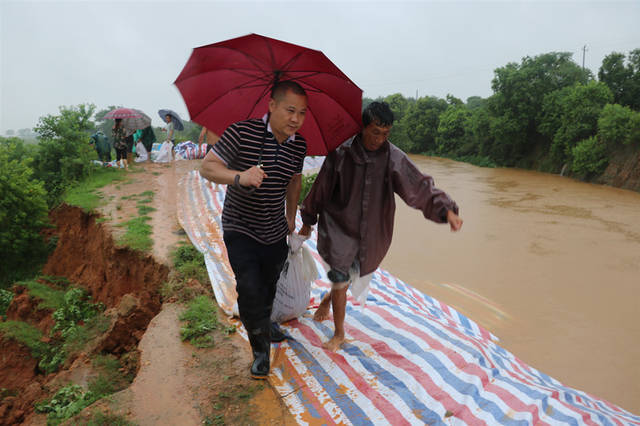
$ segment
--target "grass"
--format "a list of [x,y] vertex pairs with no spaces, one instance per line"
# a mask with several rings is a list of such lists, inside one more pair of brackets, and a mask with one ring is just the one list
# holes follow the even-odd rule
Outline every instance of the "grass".
[[148,216],[141,216],[123,223],[119,226],[124,226],[127,228],[125,234],[118,240],[117,244],[120,246],[126,246],[139,251],[145,252],[151,249],[153,245],[153,240],[149,237],[152,233],[152,227],[147,222],[152,219]]
[[55,310],[60,308],[64,303],[65,290],[59,290],[35,280],[30,280],[17,283],[17,285],[24,285],[28,290],[29,295],[41,299],[41,301],[38,306],[39,309],[51,309]]
[[63,199],[67,204],[77,206],[81,208],[86,212],[92,212],[102,203],[102,196],[95,191],[115,181],[123,180],[125,176],[123,171],[115,168],[98,168],[83,180],[69,188],[64,195]]
[[64,353],[57,346],[47,344],[41,341],[43,337],[42,331],[27,323],[20,321],[6,321],[0,323],[0,334],[23,345],[29,349],[33,358],[38,360],[38,367],[46,373],[56,371],[59,365],[63,362],[66,357]]
[[31,350],[32,355],[36,358],[39,358],[45,344],[41,342],[43,335],[41,331],[35,327],[27,323],[20,321],[6,321],[0,323],[0,332],[6,337],[24,345]]
[[213,301],[207,296],[201,295],[189,302],[187,309],[180,317],[181,321],[188,323],[181,328],[180,334],[183,341],[188,340],[195,346],[201,348],[214,346],[213,338],[211,332],[218,327],[218,322],[216,313],[217,309]]
[[[153,240],[149,237],[152,233],[152,228],[148,223],[151,219],[148,214],[157,209],[147,205],[153,201],[154,191],[145,191],[141,193],[122,197],[123,200],[134,200],[140,197],[145,197],[141,200],[138,200],[137,205],[139,216],[116,226],[128,228],[125,233],[116,243],[120,246],[126,246],[139,251],[145,252],[151,249],[153,245]],[[116,209],[120,210],[121,206],[117,204]]]
[[143,216],[147,215],[152,212],[157,210],[154,207],[143,205],[139,206],[138,205],[138,210],[139,214],[143,215]]
[[196,279],[203,284],[208,284],[208,274],[203,254],[198,251],[192,244],[187,243],[177,246],[171,253],[171,258],[174,264],[174,268],[186,279]]

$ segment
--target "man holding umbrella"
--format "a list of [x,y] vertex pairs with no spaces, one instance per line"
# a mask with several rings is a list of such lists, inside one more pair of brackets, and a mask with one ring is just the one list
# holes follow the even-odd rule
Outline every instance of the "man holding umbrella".
[[216,183],[228,185],[222,216],[224,239],[232,269],[236,277],[240,318],[248,334],[254,359],[251,369],[252,378],[266,379],[270,366],[270,342],[282,340],[285,336],[277,329],[273,330],[270,318],[278,278],[288,253],[286,236],[294,230],[297,205],[301,187],[301,174],[307,147],[305,139],[297,132],[303,124],[307,110],[307,95],[300,85],[292,81],[281,81],[273,86],[268,104],[268,113],[261,119],[250,119],[232,124],[224,132],[203,161],[200,172],[203,177]]

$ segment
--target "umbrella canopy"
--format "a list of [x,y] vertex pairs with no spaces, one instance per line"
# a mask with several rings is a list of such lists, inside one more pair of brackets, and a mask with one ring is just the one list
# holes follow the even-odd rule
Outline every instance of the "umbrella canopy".
[[292,80],[304,87],[308,97],[308,108],[304,124],[299,131],[308,142],[307,155],[325,155],[357,132],[361,126],[362,91],[321,52],[259,35],[252,34],[201,47],[195,49],[175,82],[185,102],[192,120],[220,135],[232,123],[250,118],[260,118],[267,112],[271,88],[275,82]]
[[167,109],[161,109],[157,112],[163,121],[164,123],[166,115],[170,115],[172,117],[172,121],[174,125],[175,130],[180,131],[182,131],[184,128],[183,122],[177,113],[171,110]]
[[139,116],[135,117],[127,117],[122,120],[122,125],[124,128],[127,135],[133,134],[136,130],[145,128],[151,126],[151,118],[143,112],[134,108],[133,112],[134,111],[140,114]]
[[136,110],[128,108],[118,108],[111,111],[104,116],[104,119],[119,119],[132,118],[141,117],[141,113]]

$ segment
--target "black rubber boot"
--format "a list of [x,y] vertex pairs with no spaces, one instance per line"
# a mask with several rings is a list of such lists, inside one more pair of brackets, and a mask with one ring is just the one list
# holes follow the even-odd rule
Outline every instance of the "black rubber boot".
[[270,340],[272,343],[276,343],[284,341],[287,337],[287,336],[282,330],[276,322],[272,322],[271,325],[271,336]]
[[270,329],[271,325],[268,319],[261,323],[246,327],[250,344],[251,344],[254,360],[251,367],[251,377],[255,379],[266,379],[269,373],[270,365],[270,342],[271,338],[270,333]]

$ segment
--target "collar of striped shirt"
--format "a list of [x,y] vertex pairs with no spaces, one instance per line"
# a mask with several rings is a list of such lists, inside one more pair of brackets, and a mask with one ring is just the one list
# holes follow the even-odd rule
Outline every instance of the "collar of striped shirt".
[[[268,124],[267,122],[267,118],[268,114],[264,114],[262,118],[263,123],[266,123],[267,125],[267,129],[273,136],[273,132],[269,122]],[[295,139],[295,134],[290,136],[282,143],[286,143],[291,141]]]

